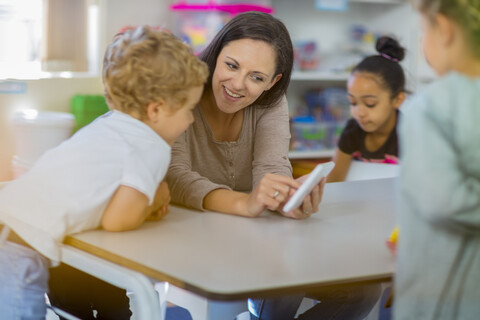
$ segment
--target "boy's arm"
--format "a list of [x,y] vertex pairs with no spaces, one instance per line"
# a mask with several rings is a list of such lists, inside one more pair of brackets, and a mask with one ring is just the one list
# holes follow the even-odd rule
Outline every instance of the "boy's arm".
[[162,182],[158,187],[153,204],[149,206],[147,196],[136,189],[126,186],[120,185],[112,197],[102,217],[101,224],[102,228],[108,231],[122,231],[131,230],[137,228],[148,218],[155,220],[159,219],[167,214],[169,210],[169,201],[170,197],[167,184]]
[[155,221],[161,219],[169,213],[170,205],[169,205],[171,200],[169,188],[167,182],[163,180],[160,184],[155,195],[154,201],[146,210],[150,212],[146,220]]

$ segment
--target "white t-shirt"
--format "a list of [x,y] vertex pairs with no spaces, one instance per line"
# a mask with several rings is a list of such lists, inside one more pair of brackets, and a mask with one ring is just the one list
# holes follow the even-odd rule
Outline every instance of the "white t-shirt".
[[66,235],[92,229],[98,228],[104,211],[115,190],[121,185],[132,187],[146,195],[152,204],[158,186],[165,176],[170,160],[171,147],[148,126],[139,120],[118,111],[114,111],[106,114],[79,131],[75,135],[58,146],[46,152],[35,164],[30,171],[0,190],[0,221],[8,225],[27,242],[42,254],[54,261],[60,261],[59,245]]

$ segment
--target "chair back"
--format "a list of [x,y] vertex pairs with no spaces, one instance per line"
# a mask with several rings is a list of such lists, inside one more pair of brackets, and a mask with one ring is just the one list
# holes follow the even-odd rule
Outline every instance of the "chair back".
[[353,160],[351,164],[345,180],[346,181],[364,180],[397,177],[400,171],[400,165],[393,164],[377,163],[357,161]]

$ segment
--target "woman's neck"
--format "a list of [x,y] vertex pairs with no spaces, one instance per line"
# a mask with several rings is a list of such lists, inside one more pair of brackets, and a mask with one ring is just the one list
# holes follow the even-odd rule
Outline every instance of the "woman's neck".
[[220,141],[234,141],[238,140],[243,122],[243,109],[233,113],[227,113],[223,112],[218,108],[214,97],[211,91],[207,91],[202,97],[200,101],[200,106],[209,126],[213,133],[215,138]]

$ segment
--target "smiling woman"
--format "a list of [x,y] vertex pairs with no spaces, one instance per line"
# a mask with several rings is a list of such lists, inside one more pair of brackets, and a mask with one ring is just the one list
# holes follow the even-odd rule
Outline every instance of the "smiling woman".
[[[302,220],[317,212],[323,191],[325,179],[317,184],[299,207],[286,212],[281,209],[306,177],[293,179],[288,153],[290,139],[288,106],[285,94],[289,84],[293,61],[293,48],[288,31],[282,22],[269,14],[257,12],[248,12],[236,16],[223,27],[200,55],[201,59],[207,63],[210,73],[202,98],[194,113],[195,121],[187,131],[177,139],[172,149],[172,159],[166,179],[171,190],[172,202],[201,210],[208,210],[248,217],[259,217],[267,208],[289,218]],[[259,299],[251,300],[252,319],[292,319],[301,301],[301,297],[267,300]]]
[[236,16],[223,27],[199,57],[209,65],[210,75],[199,105],[194,111],[195,123],[176,142],[172,150],[172,161],[167,178],[172,191],[172,201],[190,207],[250,217],[257,217],[266,209],[277,211],[284,216],[297,219],[304,219],[308,217],[304,212],[316,212],[321,198],[321,188],[317,187],[303,204],[303,208],[284,212],[280,209],[301,183],[293,179],[288,154],[290,136],[288,107],[285,95],[289,83],[293,62],[293,48],[288,31],[282,22],[270,15],[259,12],[248,12]]
[[60,0],[0,0],[0,43],[2,43],[2,49],[0,53],[0,78],[26,79],[47,78],[61,76],[72,76],[66,73],[85,73],[97,75],[99,62],[98,17],[99,1],[85,0],[68,1]]

